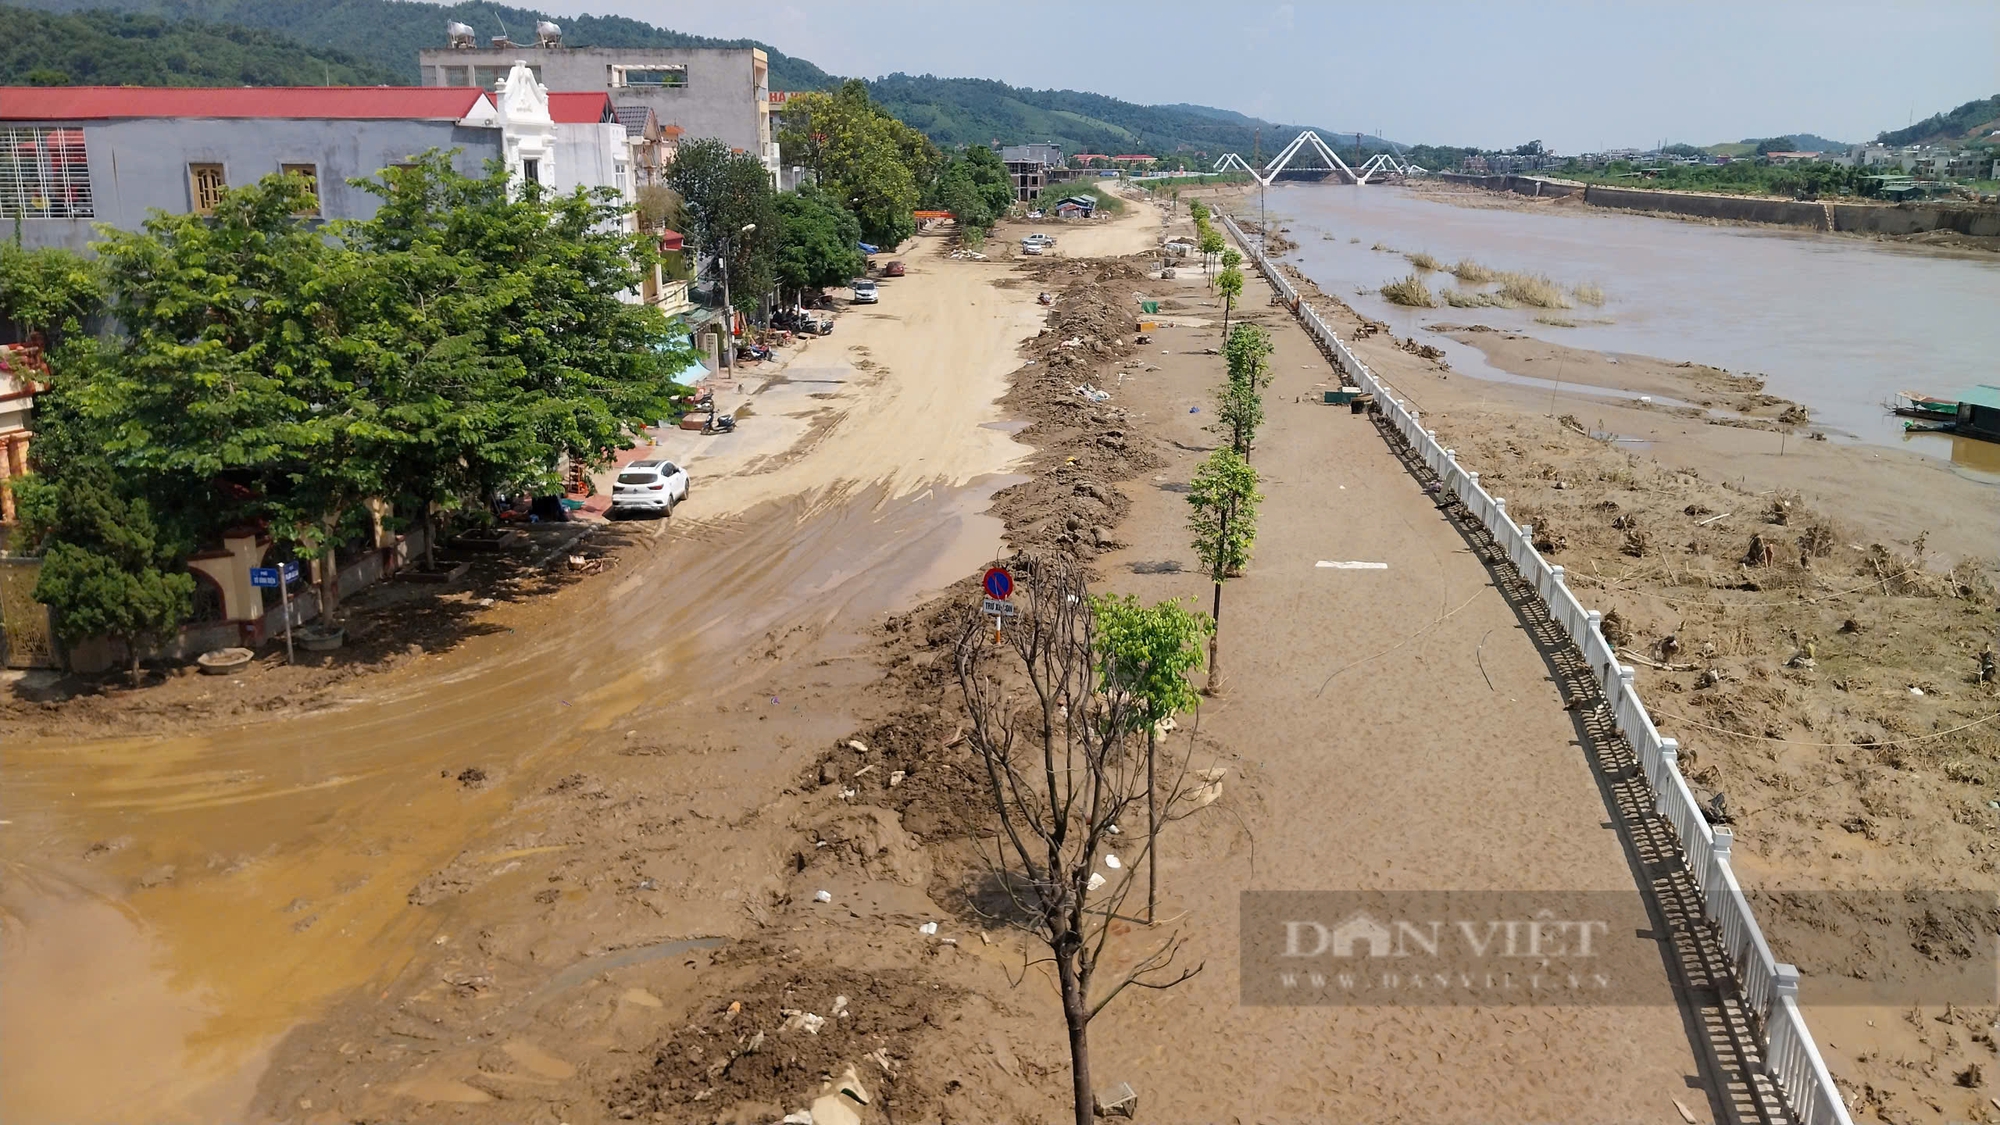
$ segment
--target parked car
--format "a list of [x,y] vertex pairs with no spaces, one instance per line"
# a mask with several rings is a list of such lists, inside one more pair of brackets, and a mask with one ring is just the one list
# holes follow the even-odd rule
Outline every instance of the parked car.
[[906,265],[902,260],[889,261],[882,271],[882,277],[889,278],[905,277],[906,273]]
[[1030,256],[1043,256],[1045,252],[1044,244],[1037,242],[1031,242],[1025,241],[1022,245],[1022,254]]
[[1044,212],[1038,209],[1029,211],[1026,217],[1031,220],[1039,220],[1044,218]]
[[868,304],[877,303],[879,299],[876,280],[867,278],[856,278],[851,282],[852,298],[854,304]]
[[610,510],[614,514],[645,511],[670,516],[675,505],[687,497],[691,484],[689,473],[665,460],[637,460],[626,465],[615,479]]

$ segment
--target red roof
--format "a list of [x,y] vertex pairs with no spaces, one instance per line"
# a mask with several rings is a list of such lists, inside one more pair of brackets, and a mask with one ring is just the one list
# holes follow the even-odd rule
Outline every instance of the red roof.
[[552,92],[548,93],[549,109],[552,120],[557,123],[582,123],[591,124],[617,121],[608,92],[598,91],[594,92]]
[[684,250],[685,245],[684,236],[677,232],[670,230],[665,230],[660,233],[659,240],[659,247],[662,252],[672,252]]
[[85,86],[81,87],[0,87],[0,120],[60,121],[129,118],[297,118],[374,119],[462,119],[487,95],[482,89],[463,87],[236,87],[222,88]]

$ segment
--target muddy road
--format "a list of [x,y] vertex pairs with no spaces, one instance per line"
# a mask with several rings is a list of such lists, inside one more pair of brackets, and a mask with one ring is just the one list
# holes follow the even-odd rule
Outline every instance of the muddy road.
[[[1033,291],[996,286],[1009,265],[949,261],[932,241],[910,253],[910,276],[885,286],[882,305],[851,311],[813,359],[838,377],[812,404],[811,437],[744,477],[708,478],[695,458],[693,496],[611,575],[536,602],[496,607],[483,621],[495,630],[358,683],[338,703],[308,714],[183,736],[65,741],[7,740],[0,761],[9,782],[0,842],[0,891],[10,986],[0,997],[1,1118],[16,1122],[239,1119],[281,1037],[336,1002],[380,994],[420,955],[455,940],[443,927],[505,927],[510,906],[464,892],[570,847],[540,843],[549,826],[509,811],[609,754],[696,733],[719,699],[737,699],[779,667],[804,668],[805,695],[770,697],[771,729],[843,725],[857,637],[868,621],[962,575],[999,549],[999,521],[979,514],[1025,448],[993,425],[1018,342],[1039,322]],[[747,746],[729,762],[730,781],[756,790],[775,785],[771,757]],[[409,909],[450,897],[496,914]]]

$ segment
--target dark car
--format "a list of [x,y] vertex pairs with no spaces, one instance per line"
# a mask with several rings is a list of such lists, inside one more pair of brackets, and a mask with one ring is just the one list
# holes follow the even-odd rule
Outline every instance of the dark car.
[[882,276],[888,278],[903,277],[906,273],[906,267],[904,261],[889,261],[882,271]]

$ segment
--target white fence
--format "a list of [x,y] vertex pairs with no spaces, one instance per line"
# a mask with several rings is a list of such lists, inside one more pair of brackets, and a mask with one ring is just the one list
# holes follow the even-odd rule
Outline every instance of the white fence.
[[1617,726],[1635,750],[1654,795],[1654,809],[1676,829],[1684,863],[1702,892],[1704,916],[1717,927],[1744,1000],[1761,1022],[1766,1069],[1800,1125],[1851,1125],[1851,1118],[1803,1020],[1796,998],[1798,973],[1793,965],[1776,962],[1735,876],[1730,862],[1731,832],[1708,824],[1678,767],[1678,742],[1659,735],[1633,685],[1634,670],[1621,664],[1600,630],[1601,613],[1584,608],[1566,584],[1564,567],[1549,565],[1532,546],[1532,525],[1517,525],[1507,514],[1506,499],[1492,496],[1480,485],[1480,474],[1457,464],[1455,451],[1441,446],[1434,433],[1423,429],[1418,413],[1364,365],[1226,213],[1221,221],[1318,342],[1331,354],[1348,383],[1373,396],[1383,412],[1424,463],[1486,528],[1595,672]]

